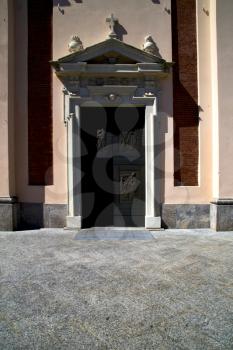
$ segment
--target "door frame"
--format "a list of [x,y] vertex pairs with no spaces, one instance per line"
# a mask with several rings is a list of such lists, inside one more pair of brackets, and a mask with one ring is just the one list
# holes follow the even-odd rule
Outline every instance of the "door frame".
[[155,119],[158,115],[157,111],[158,105],[157,96],[153,94],[140,97],[135,97],[135,92],[138,86],[114,86],[114,89],[109,86],[106,93],[106,86],[101,87],[99,86],[91,86],[89,89],[89,97],[69,94],[65,89],[64,94],[64,116],[67,127],[67,157],[68,179],[68,215],[66,219],[66,224],[68,228],[72,228],[81,229],[82,221],[82,197],[81,179],[82,175],[81,162],[81,146],[80,123],[81,114],[80,112],[82,107],[145,107],[145,228],[150,229],[161,229],[160,203],[155,186]]

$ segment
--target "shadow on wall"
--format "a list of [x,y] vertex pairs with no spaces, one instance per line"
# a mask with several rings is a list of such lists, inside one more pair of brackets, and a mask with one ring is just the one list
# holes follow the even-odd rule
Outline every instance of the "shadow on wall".
[[[58,0],[53,0],[53,5],[56,6],[71,6],[71,0]],[[159,4],[161,3],[160,0],[150,0],[153,1],[151,2],[155,4]],[[83,0],[72,0],[73,1],[76,3],[83,3]]]
[[[70,6],[72,5],[71,0],[58,0],[53,0],[53,6],[58,8],[58,9],[63,16],[65,14],[65,10],[61,7],[65,7]],[[81,3],[84,1],[82,0],[72,0],[73,1],[76,3]]]
[[53,6],[71,6],[71,3],[72,1],[76,3],[83,3],[83,0],[71,0],[73,1],[69,0],[53,0]]
[[115,31],[117,35],[117,38],[122,41],[123,41],[124,37],[123,39],[123,36],[128,34],[128,33],[124,27],[118,22],[115,25]]
[[174,124],[174,186],[198,186],[198,173],[199,155],[198,140],[199,130],[198,132],[199,118],[198,116],[199,112],[198,104],[189,93],[177,76],[174,72],[174,91],[173,95],[174,101],[174,116],[175,114]]
[[[74,1],[76,3],[83,3],[83,0],[53,0],[53,5],[56,6],[71,6],[71,1]],[[160,0],[150,0],[153,2],[151,3],[157,4],[161,4]]]
[[160,53],[159,48],[154,40],[153,39],[154,49],[154,55],[162,59],[162,55]]

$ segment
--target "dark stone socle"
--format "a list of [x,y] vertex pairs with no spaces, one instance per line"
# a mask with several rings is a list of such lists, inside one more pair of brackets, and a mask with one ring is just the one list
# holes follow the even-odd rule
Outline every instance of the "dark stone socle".
[[163,204],[162,207],[162,222],[164,228],[176,228],[180,229],[193,228],[210,228],[210,205],[208,204]]
[[[218,203],[204,204],[162,204],[161,209],[162,227],[166,229],[187,229],[210,228],[219,231],[229,231],[233,230],[233,204],[226,202],[223,204]],[[67,204],[54,204],[32,203],[0,202],[0,231],[26,230],[30,229],[49,228],[63,228],[66,226]],[[121,232],[116,232],[116,235],[111,237],[111,239],[128,239],[136,235],[138,239],[149,239],[149,235],[145,235],[146,230],[140,233],[136,230],[129,233],[122,228]],[[90,229],[87,236],[92,239],[101,239],[102,233]],[[82,239],[82,236],[78,236],[77,239]],[[105,231],[104,237],[107,235]]]
[[0,203],[0,231],[11,231],[16,229],[17,228],[18,216],[18,205],[15,203]]
[[218,231],[232,231],[233,229],[233,201],[231,200],[220,200],[215,203],[211,203],[210,208],[210,227],[215,230]]

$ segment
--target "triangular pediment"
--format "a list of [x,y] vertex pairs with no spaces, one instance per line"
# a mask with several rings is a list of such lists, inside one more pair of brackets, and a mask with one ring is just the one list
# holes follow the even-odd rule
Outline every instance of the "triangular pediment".
[[76,63],[85,62],[91,64],[104,64],[108,63],[113,64],[123,64],[146,63],[153,63],[164,64],[165,60],[151,54],[144,52],[144,51],[125,43],[119,40],[110,38],[102,42],[89,47],[81,51],[73,53],[63,57],[52,63],[54,64],[67,63]]

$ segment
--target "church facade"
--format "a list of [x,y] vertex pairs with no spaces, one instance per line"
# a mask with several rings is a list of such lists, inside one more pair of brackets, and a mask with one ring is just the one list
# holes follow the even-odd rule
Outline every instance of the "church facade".
[[144,227],[148,229],[175,228],[211,228],[217,230],[233,230],[233,181],[232,170],[233,148],[233,102],[232,98],[233,62],[233,45],[230,37],[233,30],[233,2],[229,0],[120,0],[0,0],[0,188],[0,230],[29,229],[47,227],[65,227],[75,229],[91,227]]

